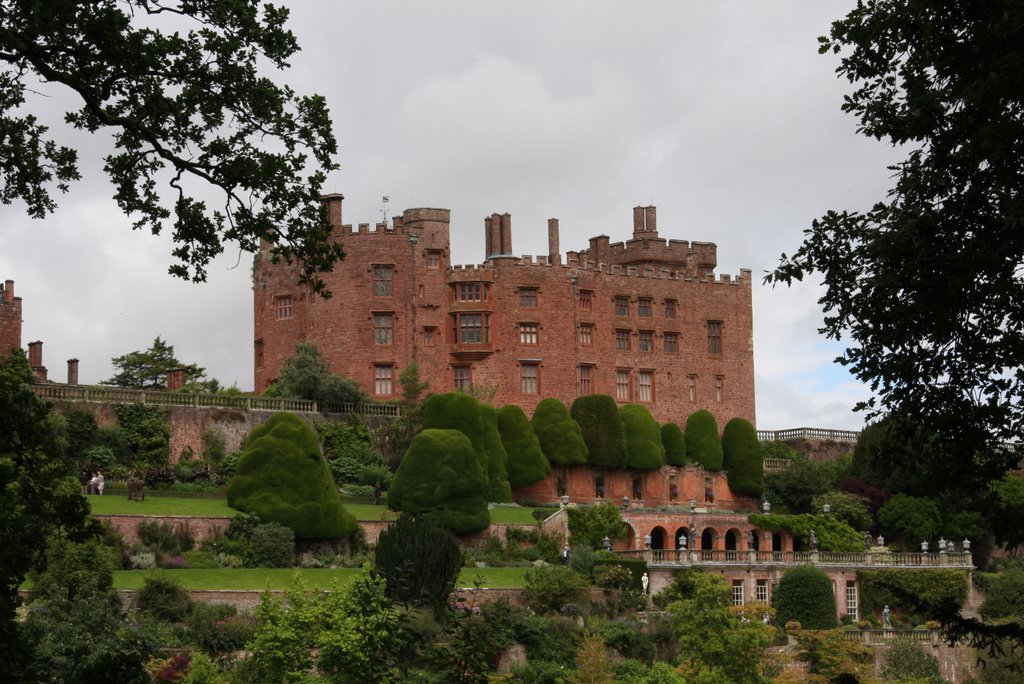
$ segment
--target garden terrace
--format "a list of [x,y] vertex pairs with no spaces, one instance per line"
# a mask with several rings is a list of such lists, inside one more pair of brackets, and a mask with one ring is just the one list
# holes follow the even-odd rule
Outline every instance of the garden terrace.
[[939,568],[973,570],[971,554],[960,552],[923,553],[879,552],[817,552],[734,550],[704,550],[647,549],[616,552],[621,558],[646,560],[648,567],[685,567],[730,566],[789,567],[803,565],[849,569],[910,568]]

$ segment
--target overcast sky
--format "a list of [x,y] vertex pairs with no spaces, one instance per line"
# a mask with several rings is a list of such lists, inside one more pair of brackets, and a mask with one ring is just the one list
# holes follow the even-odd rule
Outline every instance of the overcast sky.
[[[451,208],[453,263],[479,263],[483,256],[483,218],[494,212],[511,212],[515,254],[546,254],[546,219],[559,217],[562,250],[586,248],[589,236],[606,233],[614,242],[631,237],[633,205],[657,205],[661,237],[717,242],[719,273],[754,272],[754,330],[758,428],[771,429],[807,426],[859,429],[864,419],[850,409],[868,391],[832,361],[843,347],[819,337],[818,281],[789,290],[761,286],[763,274],[799,245],[803,229],[829,209],[866,209],[890,187],[887,166],[898,158],[890,146],[856,135],[854,118],[839,111],[849,85],[835,75],[836,56],[817,54],[817,37],[854,5],[853,0],[795,0],[587,2],[339,2],[291,0],[291,27],[303,49],[277,81],[327,97],[339,142],[341,170],[330,177],[326,190],[345,194],[345,223],[373,223],[382,219],[382,195],[390,195],[389,216],[411,207]],[[185,283],[169,276],[170,239],[132,232],[100,170],[104,139],[82,140],[60,129],[55,134],[82,147],[83,179],[62,199],[58,213],[42,221],[26,218],[23,205],[0,206],[0,280],[13,279],[24,302],[24,343],[41,339],[51,379],[65,381],[67,358],[80,358],[80,382],[96,383],[112,375],[111,357],[147,347],[158,334],[173,344],[181,361],[198,363],[224,384],[249,390],[253,387],[250,255],[233,250],[212,265],[208,284]],[[63,96],[49,92],[45,106],[59,114]]]

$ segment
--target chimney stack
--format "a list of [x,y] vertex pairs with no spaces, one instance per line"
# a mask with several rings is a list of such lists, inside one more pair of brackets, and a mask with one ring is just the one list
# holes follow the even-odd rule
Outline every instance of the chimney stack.
[[36,382],[47,382],[47,369],[42,363],[42,341],[36,341],[28,343],[29,351],[29,362]]
[[322,196],[322,202],[327,216],[327,220],[333,231],[340,231],[342,224],[342,204],[344,197],[341,193],[333,193]]
[[507,212],[501,215],[501,253],[505,255],[512,255],[512,236],[511,217]]
[[167,376],[167,390],[170,391],[180,390],[185,386],[186,380],[186,372],[184,368],[175,368],[169,370]]
[[79,361],[77,358],[73,358],[67,360],[67,385],[78,385],[79,383],[78,379]]
[[4,303],[8,304],[12,304],[14,299],[14,281],[9,279],[4,282],[4,286],[2,291],[3,295],[3,299]]
[[551,217],[548,221],[548,241],[549,245],[548,262],[552,264],[560,264],[560,258],[559,220]]

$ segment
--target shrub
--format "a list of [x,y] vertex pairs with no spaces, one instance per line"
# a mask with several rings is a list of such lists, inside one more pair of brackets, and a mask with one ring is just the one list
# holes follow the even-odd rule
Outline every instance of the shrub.
[[399,602],[416,605],[425,605],[438,609],[444,605],[453,589],[461,568],[462,556],[458,542],[450,530],[427,517],[405,514],[380,534],[375,551],[375,566],[386,582],[388,596]]
[[715,418],[709,411],[702,409],[690,415],[686,421],[685,434],[685,440],[687,452],[687,460],[691,463],[702,465],[705,469],[715,471],[721,470],[723,465],[723,455],[722,446]]
[[884,681],[897,682],[907,681],[923,684],[943,684],[947,681],[942,675],[936,659],[924,651],[920,644],[914,643],[906,640],[898,639],[885,654],[882,667],[882,674]]
[[912,549],[918,548],[921,542],[934,540],[938,534],[941,526],[941,517],[938,506],[934,500],[901,494],[896,494],[878,512],[878,525],[887,538],[901,538]]
[[603,540],[606,536],[612,541],[625,538],[627,534],[627,530],[622,518],[619,507],[609,502],[587,506],[575,506],[568,509],[568,525],[573,546],[585,546],[595,549],[603,549]]
[[509,483],[512,490],[525,487],[546,477],[551,471],[550,465],[541,448],[540,442],[524,412],[519,406],[511,404],[498,409],[498,429],[507,454],[507,466]]
[[229,605],[196,602],[191,613],[185,619],[186,634],[189,642],[209,653],[217,655],[242,649],[253,631],[254,625],[252,619],[239,617],[235,608]]
[[812,497],[837,490],[839,467],[834,463],[810,460],[802,454],[793,459],[789,467],[771,474],[765,478],[765,495],[773,504],[774,511],[795,513],[812,513]]
[[662,443],[661,429],[648,410],[644,406],[637,404],[626,404],[619,409],[619,415],[626,443],[626,467],[641,470],[652,470],[660,467],[666,463],[665,449]]
[[858,581],[861,591],[861,607],[865,614],[880,613],[886,604],[909,620],[918,623],[931,619],[938,619],[957,614],[967,596],[967,584],[966,575],[963,571],[948,569],[909,570],[903,569],[883,569],[879,570],[862,570],[857,573]]
[[142,551],[131,556],[130,562],[133,569],[149,570],[157,567],[156,555],[151,552]]
[[833,491],[813,497],[811,504],[812,510],[821,512],[826,504],[830,506],[830,515],[842,520],[855,529],[866,531],[872,529],[872,519],[865,499],[853,494],[841,491]]
[[512,501],[510,484],[507,467],[508,455],[501,438],[498,425],[498,413],[495,407],[482,403],[480,407],[484,430],[484,440],[488,458],[488,500],[492,502],[507,503]]
[[459,430],[425,429],[416,435],[397,472],[389,490],[388,504],[391,509],[415,515],[426,514],[457,534],[466,534],[485,529],[490,523],[485,494],[487,486],[486,475],[480,467],[478,457],[468,437]]
[[181,622],[192,611],[193,603],[187,591],[176,581],[162,574],[144,578],[144,583],[138,594],[138,609],[159,619],[170,622]]
[[670,422],[665,424],[661,428],[661,433],[662,443],[665,450],[665,457],[666,461],[669,465],[682,466],[687,465],[685,436],[681,428],[676,423]]
[[219,567],[216,559],[213,554],[207,551],[193,550],[184,553],[183,557],[188,568],[197,569],[213,569]]
[[562,607],[568,604],[578,604],[585,600],[588,583],[584,576],[566,567],[554,565],[547,565],[527,569],[524,575],[523,593],[529,607],[540,614],[560,611]]
[[258,525],[253,531],[249,538],[250,546],[248,564],[254,567],[272,567],[277,568],[290,567],[294,565],[295,555],[295,536],[293,531],[289,528],[273,522]]
[[737,417],[730,420],[725,426],[721,441],[724,468],[728,474],[729,487],[734,493],[758,498],[763,494],[764,484],[763,459],[755,427],[746,419]]
[[572,404],[570,414],[579,426],[588,451],[588,463],[593,466],[611,468],[624,468],[627,462],[626,442],[616,403],[612,396],[595,394],[578,397]]
[[647,571],[646,561],[639,559],[611,558],[599,558],[594,561],[594,575],[606,575],[605,584],[613,584],[613,577],[622,577],[617,573],[613,573],[613,569],[622,569],[629,573],[628,583],[619,587],[636,591],[642,591],[642,577]]
[[832,588],[832,583],[828,576],[818,568],[805,566],[789,569],[783,576],[773,595],[772,605],[777,609],[776,621],[785,624],[791,621],[798,621],[804,629],[834,629],[837,625],[835,599]]
[[366,467],[387,467],[387,462],[374,445],[368,426],[360,420],[355,420],[351,423],[335,422],[324,423],[317,426],[317,432],[320,438],[324,455],[335,479],[338,483],[349,483],[359,481],[360,472]]
[[845,521],[831,515],[812,515],[808,514],[796,515],[768,515],[754,514],[747,517],[748,521],[759,529],[774,531],[784,530],[792,536],[803,540],[805,549],[809,546],[810,533],[813,529],[818,539],[818,546],[820,551],[855,552],[863,550],[863,535],[851,527]]
[[161,554],[180,554],[192,549],[194,545],[194,541],[186,526],[176,527],[167,522],[147,521],[141,521],[137,530],[139,541],[147,548]]
[[540,401],[534,412],[532,426],[543,453],[551,465],[569,465],[586,463],[588,458],[587,448],[579,425],[574,421],[565,405],[559,399],[547,398]]
[[460,431],[469,439],[477,457],[481,471],[488,477],[489,471],[488,455],[483,418],[479,401],[471,395],[459,391],[429,396],[424,404],[423,429],[451,429]]
[[80,543],[70,541],[63,537],[54,537],[45,545],[46,567],[42,572],[33,573],[33,599],[44,597],[56,590],[65,589],[68,599],[75,600],[79,592],[88,587],[94,588],[101,592],[109,590],[113,583],[113,572],[118,566],[117,552],[95,539]]
[[357,528],[357,522],[343,507],[326,463],[322,457],[316,433],[297,415],[286,413],[277,413],[250,433],[244,445],[244,452],[228,488],[228,504],[234,508],[258,516],[265,522],[276,522],[290,528],[297,538],[334,538],[351,537]]
[[137,403],[121,404],[115,406],[121,436],[136,468],[145,468],[167,465],[170,453],[170,430],[167,420],[166,409]]

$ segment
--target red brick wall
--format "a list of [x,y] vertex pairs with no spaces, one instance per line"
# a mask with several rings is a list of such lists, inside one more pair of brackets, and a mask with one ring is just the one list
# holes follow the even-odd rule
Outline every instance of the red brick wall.
[[226,530],[230,522],[230,518],[220,517],[164,516],[144,515],[97,515],[96,517],[107,524],[120,533],[124,540],[130,544],[138,542],[138,525],[145,521],[165,523],[169,524],[177,530],[183,529],[187,530],[197,544],[206,538],[214,536],[217,532]]
[[[482,266],[449,268],[449,211],[440,209],[411,209],[395,219],[394,229],[336,226],[335,235],[349,255],[325,280],[335,296],[325,301],[297,288],[295,268],[271,263],[265,250],[256,256],[254,268],[256,390],[264,391],[299,340],[309,340],[321,349],[332,371],[355,380],[373,394],[375,366],[392,366],[396,394],[398,372],[415,357],[433,392],[453,389],[453,366],[469,366],[473,385],[494,390],[494,405],[516,403],[530,413],[542,397],[554,396],[569,404],[578,396],[577,367],[584,363],[591,368],[591,393],[616,394],[616,371],[629,372],[631,385],[625,402],[639,400],[639,373],[654,373],[653,400],[647,403],[657,420],[682,422],[700,407],[712,410],[721,425],[735,415],[755,420],[752,333],[752,286],[750,272],[745,269],[738,278],[714,277],[715,245],[661,240],[656,232],[642,231],[629,242],[607,245],[607,238],[591,240],[592,249],[570,253],[566,264],[549,264],[549,258],[494,257]],[[489,314],[490,340],[480,345],[457,344],[452,326],[452,312],[471,311]],[[373,296],[373,263],[394,266],[393,294],[384,298]],[[469,303],[454,301],[454,283],[471,281],[487,284],[486,301]],[[393,341],[391,345],[374,343],[373,313],[393,313]],[[519,370],[523,362],[539,364],[539,393],[522,394]],[[708,320],[722,322],[721,353],[708,353]],[[520,344],[519,325],[524,322],[539,324],[538,345]],[[579,346],[576,333],[580,323],[593,324],[593,346]],[[278,320],[276,302],[287,295],[293,298],[293,318]],[[538,288],[536,308],[520,307],[520,287]],[[592,311],[582,311],[577,304],[577,290],[592,292]],[[616,350],[615,330],[629,330],[630,350]],[[630,315],[615,316],[614,297],[629,297]],[[679,352],[664,352],[665,332],[679,334]],[[639,351],[639,331],[653,333],[653,351]],[[638,299],[652,299],[652,316],[638,316]],[[677,301],[675,319],[664,317],[666,299]],[[439,269],[428,268],[429,254],[437,254]],[[425,341],[425,328],[433,329],[433,346]],[[690,399],[689,384],[692,377],[696,391]],[[412,247],[410,234],[419,239]]]
[[21,348],[22,326],[22,298],[14,296],[14,281],[8,280],[0,285],[0,356],[6,356],[13,348]]

